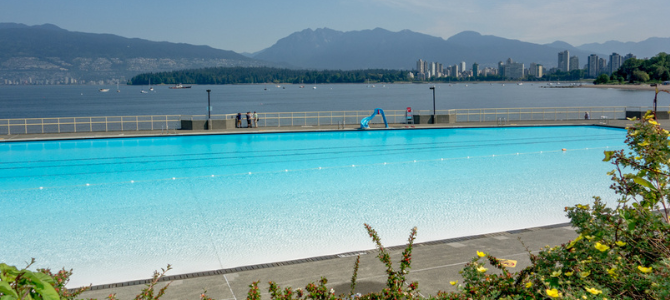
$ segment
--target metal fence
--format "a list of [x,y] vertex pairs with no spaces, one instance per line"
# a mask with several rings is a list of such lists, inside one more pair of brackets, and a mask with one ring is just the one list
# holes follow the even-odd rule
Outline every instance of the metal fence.
[[89,117],[49,118],[7,119],[0,119],[0,135],[29,134],[52,133],[100,132],[117,131],[161,130],[176,129],[180,128],[181,115],[161,115],[159,116],[111,116]]
[[625,119],[626,115],[627,107],[621,106],[613,107],[557,107],[535,108],[508,108],[464,109],[456,109],[448,111],[450,115],[456,115],[456,122],[495,122],[503,118],[508,121],[548,121],[581,120],[585,119],[585,114],[588,112],[590,119]]
[[[258,113],[258,127],[281,127],[300,126],[305,127],[337,125],[346,125],[359,124],[362,118],[369,117],[375,110],[367,111],[337,111],[315,112],[286,112]],[[388,123],[396,124],[406,123],[406,119],[405,110],[383,110]],[[226,114],[224,115],[212,115],[211,119],[235,119],[237,114]],[[205,120],[207,115],[196,115],[192,116],[185,116],[184,119],[199,120]],[[380,114],[372,119],[370,124],[383,124],[383,120]],[[246,114],[242,114],[242,121],[244,127],[246,124]]]
[[[89,117],[12,119],[0,119],[0,135],[52,133],[98,132],[117,131],[164,130],[176,130],[181,129],[181,120],[206,120],[206,115],[185,116],[181,115],[155,115],[153,116],[111,116]],[[629,108],[621,106],[611,107],[557,107],[535,108],[493,108],[438,110],[434,114],[455,116],[457,123],[469,122],[530,121],[554,121],[583,119],[587,111],[592,119],[624,119]],[[370,116],[375,110],[361,111],[292,112],[259,113],[258,127],[283,127],[298,126],[307,127],[335,125],[339,126],[359,124],[362,118]],[[405,110],[390,110],[384,111],[388,123],[395,124],[406,124],[407,120]],[[236,114],[211,115],[211,119],[235,119]],[[433,110],[414,110],[414,115],[433,115]],[[375,116],[369,124],[383,124],[382,116]],[[242,115],[243,124],[246,125],[246,115]]]

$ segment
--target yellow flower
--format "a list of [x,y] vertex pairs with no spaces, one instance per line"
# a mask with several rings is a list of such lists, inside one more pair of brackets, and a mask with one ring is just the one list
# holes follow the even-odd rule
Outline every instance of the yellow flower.
[[616,275],[616,273],[617,267],[612,267],[612,268],[607,270],[607,272],[608,274],[614,276],[612,275]]
[[625,246],[627,243],[622,241],[616,241],[616,244],[621,247]]
[[637,117],[629,117],[631,118],[626,118],[627,120],[632,121],[633,121],[637,120]]
[[588,235],[584,237],[586,238],[586,239],[590,241],[594,238],[594,236]]
[[646,273],[650,273],[652,271],[652,267],[648,267],[638,266],[638,268],[641,272]]
[[609,250],[610,248],[609,246],[601,244],[600,242],[597,242],[595,246],[596,249],[602,252]]
[[[583,238],[583,234],[580,234],[575,240],[571,241],[567,247],[567,249],[569,249],[573,247],[576,243],[577,242]],[[580,206],[579,203],[578,206]]]
[[450,281],[450,284],[453,286],[457,284],[459,282],[457,281]]
[[644,141],[644,142],[638,144],[639,146],[644,147],[649,145],[649,142],[648,141]]
[[585,288],[585,290],[594,295],[597,295],[602,293],[602,291],[600,290],[594,289],[596,288]]
[[552,277],[558,277],[563,273],[559,270],[557,271],[552,272],[551,278]]
[[573,272],[565,272],[564,275],[569,277],[573,275]]
[[546,289],[546,292],[548,296],[553,298],[557,298],[562,296],[562,293],[558,292],[558,290],[554,288],[555,289]]
[[531,282],[527,282],[525,285],[526,288],[529,288],[533,286],[533,283]]
[[485,253],[478,251],[477,250],[477,255],[480,257],[484,257],[487,255]]
[[637,130],[629,134],[632,136],[635,136],[639,134],[639,131]]
[[590,275],[590,271],[582,271],[584,272],[580,272],[579,275],[580,277],[584,278],[589,276]]
[[584,296],[583,294],[582,299],[588,299],[588,298],[585,294]]
[[487,271],[489,269],[482,267],[484,266],[481,266],[477,268],[477,271],[483,273]]
[[653,125],[658,125],[658,123],[654,120],[650,120],[647,122]]

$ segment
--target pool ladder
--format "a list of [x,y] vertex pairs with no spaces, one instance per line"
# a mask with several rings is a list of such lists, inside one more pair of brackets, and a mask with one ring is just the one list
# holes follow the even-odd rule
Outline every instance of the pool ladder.
[[507,125],[507,119],[504,117],[501,117],[497,118],[497,125],[499,126],[503,126]]
[[[161,135],[170,135],[169,128],[169,127],[167,124],[166,126],[162,126],[161,129]],[[176,128],[173,129],[173,133],[174,135],[178,134],[176,132]]]

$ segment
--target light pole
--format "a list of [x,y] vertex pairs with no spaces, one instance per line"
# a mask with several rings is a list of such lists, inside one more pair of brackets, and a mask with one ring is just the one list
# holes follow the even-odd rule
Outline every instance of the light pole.
[[435,86],[433,86],[429,88],[432,90],[433,94],[433,124],[437,123],[436,122],[436,114],[435,97]]
[[208,99],[207,114],[208,130],[212,130],[211,112],[211,107],[210,94],[211,90],[209,89],[207,90],[206,90],[208,94]]

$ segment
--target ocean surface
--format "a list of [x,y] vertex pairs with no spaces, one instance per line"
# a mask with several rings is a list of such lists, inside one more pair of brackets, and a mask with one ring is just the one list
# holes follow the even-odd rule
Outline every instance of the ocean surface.
[[[342,111],[371,110],[378,107],[387,110],[402,110],[410,106],[415,110],[433,110],[432,92],[429,88],[433,84],[378,84],[373,86],[365,84],[328,84],[306,85],[303,89],[298,85],[269,85],[257,84],[253,85],[195,85],[190,89],[171,90],[166,86],[155,86],[154,92],[140,93],[149,90],[148,86],[120,86],[120,92],[116,92],[116,86],[92,86],[84,85],[62,86],[0,86],[0,119],[17,118],[161,115],[204,115],[207,111],[207,89],[211,89],[212,114],[225,114],[251,111],[266,112]],[[436,84],[436,110],[471,108],[563,107],[588,106],[652,106],[654,91],[636,91],[612,89],[572,88],[544,88],[548,83],[526,83],[522,85],[511,83],[470,83],[448,84]],[[669,97],[659,97],[659,107],[670,105]],[[110,88],[108,93],[98,92],[102,88]]]

